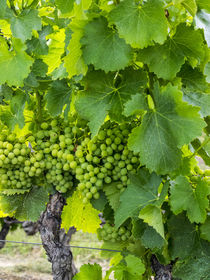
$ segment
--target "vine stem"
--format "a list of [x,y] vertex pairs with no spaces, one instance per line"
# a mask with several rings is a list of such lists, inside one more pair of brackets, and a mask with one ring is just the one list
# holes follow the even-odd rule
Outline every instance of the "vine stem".
[[204,147],[210,140],[210,138],[207,138],[194,152],[190,157],[191,158],[195,156],[198,152],[198,151]]

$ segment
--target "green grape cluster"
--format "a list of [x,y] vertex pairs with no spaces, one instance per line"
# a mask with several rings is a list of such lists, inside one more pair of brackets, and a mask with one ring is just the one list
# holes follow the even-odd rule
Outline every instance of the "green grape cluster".
[[30,167],[26,170],[25,166],[25,162],[30,161],[30,150],[25,143],[25,138],[23,137],[17,138],[15,134],[11,134],[7,131],[1,134],[0,141],[0,187],[4,189],[23,189],[30,188],[33,183],[33,176]]
[[[99,197],[99,191],[103,188],[104,184],[109,184],[113,182],[118,182],[117,187],[119,191],[123,191],[129,182],[129,173],[135,172],[140,164],[138,156],[133,154],[133,152],[129,151],[127,147],[127,141],[128,135],[133,126],[129,125],[117,125],[108,121],[105,126],[100,131],[98,135],[91,140],[90,137],[85,137],[80,146],[77,147],[76,156],[76,162],[75,167],[76,177],[79,181],[78,187],[82,192],[84,196],[83,202],[86,203],[92,197],[96,199]],[[78,160],[83,163],[78,164]]]
[[103,226],[103,228],[98,229],[97,233],[98,235],[99,240],[115,242],[123,242],[131,240],[131,235],[132,235],[131,231],[127,228],[123,226],[122,226],[119,228],[117,228],[107,223]]
[[[83,203],[87,203],[91,198],[98,199],[102,190],[104,185],[116,182],[120,193],[123,191],[129,182],[129,173],[135,172],[140,164],[139,157],[129,150],[127,146],[127,138],[134,124],[119,125],[110,121],[106,122],[98,134],[92,139],[86,121],[74,117],[69,117],[67,121],[60,117],[41,124],[38,130],[26,139],[19,139],[14,136],[8,136],[5,142],[0,143],[0,168],[2,184],[7,187],[20,188],[27,186],[29,187],[33,184],[41,186],[51,186],[60,192],[64,193],[71,189],[75,184],[83,195]],[[29,143],[26,146],[25,142]]]

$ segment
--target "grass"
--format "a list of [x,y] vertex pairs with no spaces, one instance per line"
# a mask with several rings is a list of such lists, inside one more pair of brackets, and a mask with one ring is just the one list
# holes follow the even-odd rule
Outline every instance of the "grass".
[[[42,246],[37,245],[33,245],[6,243],[5,247],[0,251],[0,277],[2,273],[12,273],[16,276],[20,275],[23,278],[24,273],[34,277],[34,274],[39,280],[46,279],[51,279],[51,264],[48,262],[47,257],[44,250]],[[86,263],[93,263],[95,262],[101,264],[104,270],[108,269],[108,265],[109,261],[101,257],[101,252],[96,250],[82,249],[76,248],[72,248],[75,263],[77,268]],[[101,248],[101,242],[97,238],[96,234],[92,234],[77,232],[72,237],[71,245],[78,246]],[[28,242],[37,243],[41,243],[40,237],[38,233],[33,236],[27,236],[24,231],[20,227],[18,229],[8,234],[7,240],[14,241]],[[49,276],[50,278],[41,278]]]

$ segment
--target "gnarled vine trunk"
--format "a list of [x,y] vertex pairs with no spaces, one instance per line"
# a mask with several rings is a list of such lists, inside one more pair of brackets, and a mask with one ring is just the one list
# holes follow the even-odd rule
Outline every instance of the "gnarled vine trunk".
[[67,234],[60,228],[61,224],[61,215],[63,208],[65,204],[65,200],[59,192],[58,192],[50,196],[50,200],[45,210],[42,214],[39,221],[39,230],[42,240],[43,246],[48,256],[49,261],[52,263],[52,271],[54,280],[71,280],[77,271],[75,266],[73,262],[73,258],[72,253],[69,246],[67,246],[72,234],[76,230],[71,228]]
[[155,280],[172,280],[172,264],[166,265],[164,265],[160,264],[156,256],[154,255],[152,255],[151,260],[151,265],[153,270],[155,274]]
[[[4,223],[3,223],[0,233],[0,240],[5,240],[8,233],[9,233],[10,227],[8,224]],[[0,249],[1,249],[5,246],[5,242],[0,242]]]

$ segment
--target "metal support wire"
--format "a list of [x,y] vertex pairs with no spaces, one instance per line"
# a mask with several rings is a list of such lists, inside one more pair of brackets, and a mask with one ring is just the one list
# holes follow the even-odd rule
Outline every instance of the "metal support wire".
[[[103,251],[118,252],[122,252],[122,251],[111,249],[98,248],[90,247],[81,246],[69,245],[65,245],[65,247],[76,248],[83,249],[98,250]],[[0,241],[0,242],[11,243],[17,244],[32,245],[36,245],[41,246],[44,244],[40,243],[25,242],[17,241],[1,240]]]

